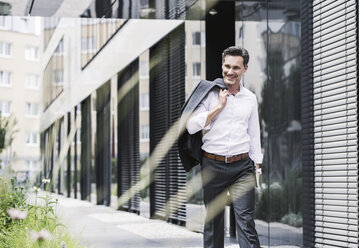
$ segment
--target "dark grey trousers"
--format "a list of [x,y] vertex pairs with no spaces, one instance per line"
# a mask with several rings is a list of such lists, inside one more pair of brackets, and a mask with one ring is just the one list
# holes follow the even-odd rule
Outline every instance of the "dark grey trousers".
[[255,207],[255,184],[254,163],[249,157],[239,161],[227,164],[220,161],[215,161],[203,156],[201,168],[203,187],[203,197],[207,212],[204,230],[204,248],[224,248],[224,208],[226,204],[228,190],[232,199],[234,208],[237,232],[240,248],[259,248],[260,246],[253,218]]

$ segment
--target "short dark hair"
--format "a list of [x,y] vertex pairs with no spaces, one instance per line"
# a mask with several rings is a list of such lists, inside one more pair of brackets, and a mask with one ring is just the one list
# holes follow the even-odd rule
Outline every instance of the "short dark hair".
[[243,63],[245,67],[248,64],[249,60],[249,54],[247,50],[241,47],[236,46],[232,46],[225,49],[222,54],[222,62],[223,64],[226,55],[237,56],[241,56],[243,59]]

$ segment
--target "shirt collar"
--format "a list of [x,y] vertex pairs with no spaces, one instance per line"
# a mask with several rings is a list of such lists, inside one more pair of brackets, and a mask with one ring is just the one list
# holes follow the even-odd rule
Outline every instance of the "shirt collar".
[[244,88],[241,82],[240,83],[239,89],[240,89],[238,93],[235,95],[232,96],[238,96],[244,94]]

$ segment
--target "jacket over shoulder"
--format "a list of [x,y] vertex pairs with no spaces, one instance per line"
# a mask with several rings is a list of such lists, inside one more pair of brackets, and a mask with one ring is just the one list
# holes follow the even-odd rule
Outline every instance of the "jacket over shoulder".
[[186,123],[188,119],[192,113],[207,95],[214,87],[218,87],[223,89],[227,88],[222,78],[218,78],[213,81],[202,80],[197,86],[192,93],[183,106],[181,110],[181,117],[179,127],[179,137],[177,142],[179,155],[184,168],[186,172],[190,171],[193,167],[200,163],[203,155],[201,150],[202,144],[202,130],[192,135],[188,133],[186,127]]

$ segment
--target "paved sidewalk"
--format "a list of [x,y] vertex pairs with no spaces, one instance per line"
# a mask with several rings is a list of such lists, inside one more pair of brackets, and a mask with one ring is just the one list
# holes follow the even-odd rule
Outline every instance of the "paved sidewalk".
[[202,247],[202,234],[198,233],[192,232],[182,227],[170,224],[163,221],[148,219],[138,215],[122,211],[117,211],[112,208],[103,206],[98,206],[88,202],[55,195],[59,200],[58,212],[64,223],[75,237],[79,238],[83,244],[93,248],[119,248],[166,247],[189,247],[198,248]]
[[[112,207],[101,206],[88,202],[65,197],[60,195],[53,195],[53,197],[59,199],[59,204],[57,210],[59,216],[75,238],[81,240],[81,243],[90,248],[141,248],[145,247],[168,248],[202,248],[202,234],[190,231],[183,227],[171,224],[164,221],[150,219],[130,213],[116,210]],[[225,238],[226,248],[239,248],[234,238]],[[270,246],[273,247],[288,248],[297,246]]]

